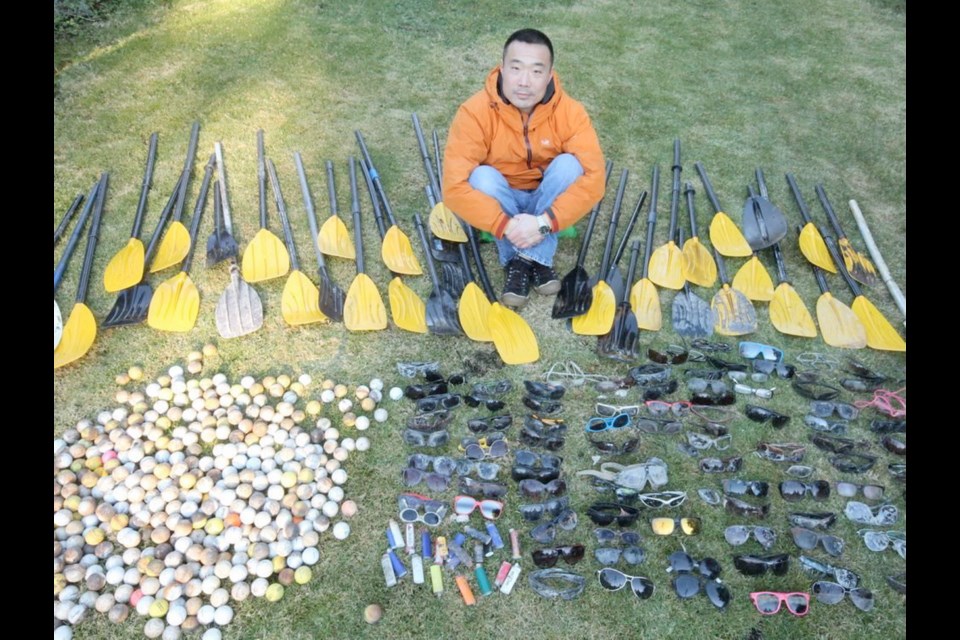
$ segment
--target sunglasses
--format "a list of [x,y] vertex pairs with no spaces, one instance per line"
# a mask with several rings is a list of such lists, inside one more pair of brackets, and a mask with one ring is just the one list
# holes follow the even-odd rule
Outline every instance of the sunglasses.
[[511,475],[514,480],[519,482],[525,479],[535,479],[544,482],[549,482],[559,477],[560,473],[560,468],[539,468],[516,464],[511,468]]
[[736,555],[733,557],[734,565],[742,574],[751,576],[762,575],[770,571],[775,575],[785,575],[789,567],[789,554],[774,554],[765,556],[749,555]]
[[755,453],[758,456],[774,462],[802,462],[806,449],[804,445],[793,443],[775,444],[762,442],[757,445]]
[[811,476],[815,470],[813,467],[804,465],[792,465],[786,469],[786,474],[798,478],[807,478]]
[[447,476],[451,476],[458,468],[458,462],[452,458],[445,456],[431,456],[424,454],[416,453],[407,457],[407,466],[415,468],[423,471],[427,471],[432,467],[435,472]]
[[699,496],[703,501],[712,506],[720,505],[722,500],[721,495],[716,490],[707,488],[699,488],[697,491]]
[[500,470],[500,465],[494,463],[478,461],[472,461],[465,458],[456,459],[456,473],[463,476],[475,474],[483,480],[495,480]]
[[668,572],[685,573],[690,573],[697,571],[704,577],[711,580],[718,578],[722,570],[719,562],[712,558],[705,558],[700,561],[694,560],[690,555],[683,551],[677,551],[670,555],[668,559]]
[[405,486],[412,487],[424,482],[431,491],[440,492],[444,491],[449,487],[450,476],[437,473],[426,472],[414,467],[407,467],[401,471],[402,480]]
[[678,507],[684,503],[688,494],[684,491],[665,491],[663,492],[645,493],[637,494],[636,497],[642,504],[649,508]]
[[782,481],[779,485],[779,491],[784,500],[791,502],[796,502],[805,498],[808,494],[814,499],[820,501],[826,500],[830,495],[830,486],[828,481],[820,480],[810,483],[797,480]]
[[738,344],[739,354],[746,359],[753,360],[760,358],[767,361],[776,362],[782,362],[784,354],[781,349],[765,344],[755,342],[743,341]]
[[505,456],[509,450],[506,440],[501,438],[495,439],[491,437],[485,437],[478,440],[470,438],[464,438],[458,448],[463,451],[466,458],[473,461],[482,460],[488,458],[497,458]]
[[817,575],[828,575],[833,577],[839,585],[847,589],[853,589],[859,586],[860,579],[859,575],[848,569],[830,565],[801,554],[798,559],[803,569],[808,572]]
[[584,558],[585,552],[585,547],[581,544],[574,545],[533,550],[531,554],[534,564],[538,567],[543,567],[547,568],[555,566],[558,560],[562,558],[567,564],[572,565],[577,563]]
[[634,367],[630,369],[628,373],[637,385],[646,386],[659,384],[667,382],[671,375],[671,368],[662,364],[647,364]]
[[756,388],[740,383],[734,384],[734,392],[743,395],[754,395],[763,399],[769,399],[773,397],[773,393],[776,388]]
[[507,379],[503,379],[498,381],[483,383],[484,382],[475,383],[472,388],[472,395],[481,398],[504,395],[513,389],[513,383]]
[[640,564],[644,562],[646,558],[646,552],[641,548],[637,546],[629,546],[622,549],[613,547],[599,547],[595,549],[594,554],[595,559],[602,565],[612,565],[617,563],[621,558],[629,564],[634,565]]
[[851,404],[841,402],[819,401],[814,400],[810,404],[810,413],[821,418],[827,418],[835,415],[840,418],[846,420],[855,420],[859,415],[859,409],[855,406]]
[[682,573],[673,578],[673,585],[676,595],[682,599],[692,598],[698,594],[702,586],[704,592],[712,604],[719,609],[725,609],[731,599],[730,593],[725,584],[716,580],[710,580],[688,573]]
[[870,424],[870,430],[874,432],[883,434],[888,433],[902,432],[905,433],[906,427],[906,420],[891,420],[873,419]]
[[556,537],[558,529],[569,531],[575,529],[578,523],[578,517],[576,512],[569,508],[565,508],[549,522],[541,524],[531,530],[531,537],[536,541],[544,544],[553,542]]
[[843,600],[845,595],[849,594],[851,600],[856,607],[862,611],[867,612],[871,611],[874,606],[874,597],[871,591],[865,588],[848,588],[836,583],[823,581],[817,581],[812,586],[812,590],[814,594],[820,602],[831,605],[836,604]]
[[638,430],[653,435],[670,435],[678,433],[683,429],[683,423],[669,418],[651,418],[641,417],[636,420],[635,425]]
[[599,416],[590,418],[587,422],[585,428],[585,433],[597,433],[613,429],[629,427],[632,423],[632,419],[627,413],[621,413],[610,417],[605,417]]
[[807,414],[804,418],[804,424],[813,430],[825,433],[831,433],[837,435],[845,435],[848,424],[846,421],[840,421],[832,422],[816,416],[812,414]]
[[729,513],[745,517],[766,518],[769,512],[769,504],[759,505],[754,505],[729,495],[723,495],[723,502],[725,510]]
[[812,530],[800,527],[792,527],[791,532],[795,544],[800,548],[806,550],[814,550],[819,543],[827,553],[832,556],[837,557],[841,555],[845,544],[842,538],[830,535],[820,534]]
[[498,483],[480,482],[469,477],[460,477],[459,482],[459,491],[464,494],[476,497],[491,498],[499,498],[505,496],[508,490],[506,486]]
[[452,420],[452,416],[449,411],[445,409],[435,411],[426,413],[418,413],[408,418],[406,427],[424,432],[436,431],[446,428]]
[[740,414],[735,410],[720,406],[700,405],[695,405],[690,407],[690,413],[705,423],[725,424],[733,420]]
[[896,455],[906,455],[906,444],[902,440],[895,438],[891,435],[887,435],[882,438],[881,442],[886,450]]
[[428,526],[438,526],[442,521],[446,513],[446,505],[439,501],[433,500],[414,494],[403,494],[398,498],[399,518],[403,523],[413,523],[420,522]]
[[862,492],[865,498],[873,500],[878,500],[883,498],[885,491],[885,487],[880,485],[872,485],[874,484],[862,485],[845,481],[841,481],[836,484],[837,493],[841,496],[849,498],[856,497],[858,492]]
[[670,535],[679,530],[684,534],[688,536],[697,535],[701,529],[701,522],[699,518],[694,517],[678,518],[656,517],[651,519],[650,523],[652,531],[656,534],[662,536]]
[[729,371],[727,374],[729,378],[735,382],[746,382],[748,377],[751,382],[761,383],[769,381],[769,376],[767,373],[759,372],[748,373],[744,371]]
[[655,416],[660,416],[665,415],[669,412],[678,417],[682,417],[690,413],[691,402],[681,401],[671,402],[660,400],[647,400],[644,404],[649,414]]
[[618,526],[622,527],[631,525],[638,519],[640,512],[638,508],[620,503],[600,502],[592,505],[588,508],[587,513],[588,517],[596,524],[602,526],[609,525],[615,522]]
[[555,517],[569,507],[569,496],[563,497],[535,504],[529,504],[521,505],[519,510],[525,521],[532,522],[537,522],[546,514],[552,518]]
[[769,550],[774,544],[776,540],[776,534],[774,530],[767,527],[742,525],[732,525],[725,528],[724,536],[727,542],[734,546],[739,546],[746,543],[752,535],[755,540],[765,549]]
[[899,513],[897,507],[891,504],[878,505],[871,507],[863,503],[854,501],[849,501],[846,506],[844,512],[847,518],[853,522],[861,524],[880,526],[886,526],[895,524],[898,518]]
[[759,423],[771,422],[774,427],[780,428],[786,425],[790,419],[789,415],[782,414],[767,408],[748,404],[744,410],[746,417],[752,421]]
[[716,437],[725,436],[729,434],[729,426],[727,425],[716,423],[705,423],[700,425],[700,428],[707,434]]
[[792,380],[791,385],[794,391],[803,397],[817,401],[828,401],[833,400],[840,395],[841,390],[814,377],[803,377],[797,376]]
[[473,394],[463,395],[463,402],[472,408],[478,407],[482,404],[491,412],[502,410],[507,405],[503,400],[475,395]]
[[653,362],[661,364],[682,364],[688,361],[689,355],[689,351],[684,347],[677,345],[669,345],[665,348],[649,347],[647,353],[648,359]]
[[832,355],[822,353],[813,351],[807,351],[799,354],[795,360],[799,363],[819,369],[828,369],[835,370],[841,366],[840,361]]
[[454,512],[458,515],[471,515],[475,510],[479,509],[482,516],[489,520],[496,520],[502,513],[504,506],[502,501],[490,499],[478,500],[471,496],[459,495],[454,498]]
[[836,521],[836,514],[827,512],[821,513],[788,513],[788,521],[793,525],[813,529],[829,529]]
[[435,373],[439,375],[440,362],[397,362],[396,365],[400,375],[407,378],[413,378],[419,374]]
[[750,481],[738,479],[724,479],[722,483],[723,489],[725,493],[737,495],[751,495],[757,497],[762,497],[768,495],[769,484],[764,481]]
[[426,397],[448,393],[448,387],[446,381],[440,381],[427,384],[416,384],[408,385],[404,390],[404,396],[412,400],[418,400]]
[[602,453],[614,455],[632,453],[637,449],[640,443],[639,438],[632,438],[619,445],[615,442],[598,440],[588,436],[588,440],[596,449]]
[[694,405],[725,406],[735,404],[736,400],[736,395],[728,390],[727,392],[717,395],[706,393],[693,393],[689,401]]
[[[551,435],[550,433],[535,429],[528,425],[524,425],[519,437],[520,442],[528,446],[540,446],[552,451],[560,450],[565,445],[565,438],[559,435]],[[566,425],[561,425],[562,428],[555,431],[552,433],[563,433],[566,429]]]
[[630,546],[638,545],[642,539],[641,535],[634,531],[615,530],[607,528],[595,528],[593,532],[596,539],[599,543],[608,544],[613,542],[619,539],[622,544]]
[[653,383],[642,385],[642,399],[645,401],[659,399],[664,396],[669,395],[677,391],[679,384],[674,378],[662,383]]
[[503,431],[510,427],[513,420],[512,415],[506,415],[492,416],[482,419],[472,419],[468,420],[467,425],[468,429],[474,433],[484,433],[490,430]]
[[726,459],[712,458],[705,458],[700,460],[699,465],[700,470],[705,473],[712,473],[735,472],[739,471],[742,466],[742,456],[735,456]]
[[777,613],[780,609],[782,603],[786,604],[787,611],[796,616],[803,616],[808,613],[810,598],[809,594],[801,592],[792,592],[788,593],[765,591],[763,592],[751,592],[750,595],[752,601],[759,612],[765,615],[772,615]]
[[520,481],[519,486],[520,493],[526,497],[539,499],[547,495],[555,496],[559,496],[565,493],[567,488],[565,481],[558,479],[543,483],[535,479],[527,479]]
[[872,455],[855,453],[844,453],[828,458],[832,465],[839,470],[846,473],[862,473],[871,469],[877,461],[877,457]]
[[613,568],[604,568],[597,571],[598,580],[601,587],[608,591],[617,591],[629,584],[632,591],[635,596],[640,599],[647,599],[651,597],[655,591],[655,587],[653,583],[649,578],[642,576],[631,576]]
[[461,404],[461,398],[460,394],[455,394],[445,393],[438,395],[432,395],[418,399],[416,404],[418,412],[430,412],[442,409],[453,409]]
[[793,378],[796,373],[796,369],[794,365],[760,359],[755,359],[752,363],[753,371],[769,375],[775,373],[779,378],[784,379]]
[[712,447],[719,451],[723,451],[729,449],[732,440],[732,436],[728,434],[715,438],[711,438],[707,436],[695,433],[688,433],[686,435],[689,445],[699,450],[706,450]]
[[515,451],[515,461],[517,465],[536,468],[538,467],[558,471],[564,458],[550,454],[542,454],[523,449]]
[[547,415],[555,414],[562,411],[562,405],[559,401],[537,398],[529,395],[525,395],[522,400],[524,405],[534,411]]
[[563,385],[547,382],[541,382],[529,380],[524,380],[524,385],[526,390],[529,395],[543,399],[560,400],[565,394],[566,389]]
[[439,447],[445,445],[449,440],[449,433],[445,430],[426,433],[414,429],[406,428],[403,433],[404,442],[409,445],[416,446]]
[[623,406],[597,402],[595,406],[595,414],[604,417],[612,417],[624,412],[631,417],[635,417],[639,415],[641,409],[639,405],[625,405]]
[[875,552],[881,552],[891,546],[903,559],[906,559],[906,535],[905,531],[879,531],[862,529],[858,531],[858,535],[861,535],[868,549]]
[[608,492],[614,493],[615,497],[618,502],[632,505],[637,499],[640,494],[640,490],[628,487],[624,487],[612,482],[599,479],[594,479],[593,485],[596,490],[601,493]]
[[900,480],[906,480],[906,463],[889,463],[888,466],[888,471],[895,479]]
[[729,386],[722,380],[707,379],[699,377],[693,377],[686,381],[687,388],[694,393],[703,393],[715,395],[719,395],[729,393]]

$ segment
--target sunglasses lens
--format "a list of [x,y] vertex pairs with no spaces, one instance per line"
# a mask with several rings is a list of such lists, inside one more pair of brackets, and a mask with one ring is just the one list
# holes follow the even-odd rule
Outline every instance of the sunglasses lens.
[[668,559],[669,565],[672,571],[681,572],[688,572],[692,571],[694,564],[693,559],[686,553],[681,550],[670,555]]
[[776,613],[779,609],[780,605],[780,599],[776,594],[770,593],[759,593],[754,595],[754,600],[757,610],[762,613],[768,615]]
[[740,572],[746,575],[760,575],[764,574],[766,570],[766,566],[763,562],[749,556],[734,556],[734,565]]
[[635,565],[643,563],[646,558],[646,553],[642,548],[635,546],[628,546],[623,551],[623,558],[628,564]]
[[545,510],[544,505],[538,504],[533,505],[521,505],[520,510],[522,517],[529,522],[535,522],[541,519]]
[[795,615],[801,616],[807,613],[809,606],[809,596],[806,594],[797,593],[787,594],[785,599],[788,610]]
[[400,520],[406,523],[409,522],[417,522],[419,518],[418,510],[412,508],[401,509],[399,516]]
[[702,524],[698,518],[682,518],[680,522],[681,523],[681,527],[684,533],[689,536],[695,535],[699,533]]
[[724,608],[729,604],[731,597],[728,588],[723,584],[715,581],[711,581],[706,583],[705,591],[709,599],[714,606],[720,609]]
[[598,571],[598,577],[600,585],[605,589],[612,591],[615,591],[623,588],[627,581],[626,575],[615,569],[606,568]]
[[455,513],[459,515],[470,515],[474,510],[476,508],[477,502],[474,498],[467,496],[458,496],[455,500],[454,507]]
[[772,547],[776,540],[776,535],[773,530],[765,527],[756,527],[754,530],[754,536],[759,543],[766,549],[768,549]]
[[697,577],[687,573],[676,576],[673,583],[675,591],[680,598],[690,598],[696,595],[699,591],[700,583]]
[[477,475],[484,480],[494,480],[497,476],[500,468],[498,464],[492,463],[481,462],[476,464]]
[[558,549],[539,549],[532,552],[532,558],[535,565],[539,567],[551,567],[555,566],[559,555]]
[[602,565],[609,565],[616,564],[619,560],[622,554],[622,549],[610,547],[599,547],[595,549],[594,555],[597,561]]
[[534,528],[531,532],[531,537],[538,542],[543,543],[550,543],[556,538],[556,527],[550,523],[542,524]]
[[806,494],[806,488],[804,484],[796,481],[785,481],[780,484],[780,492],[783,499],[791,502],[795,502],[803,499]]
[[635,577],[631,579],[631,587],[634,594],[641,599],[647,599],[652,596],[654,590],[654,586],[651,580],[645,577]]
[[866,485],[862,487],[864,496],[868,499],[873,500],[878,500],[883,498],[885,489],[881,486],[875,485]]
[[561,547],[559,551],[564,560],[569,564],[575,564],[581,560],[582,560],[585,554],[585,547],[580,544],[565,547]]
[[718,561],[712,558],[705,558],[700,562],[699,567],[700,573],[707,578],[711,580],[719,576],[722,570],[721,566]]
[[845,590],[841,585],[830,582],[818,581],[813,584],[812,589],[818,600],[826,604],[837,604],[844,598]]
[[739,525],[734,525],[726,528],[724,535],[727,542],[732,545],[739,546],[743,544],[748,540],[750,531],[747,527]]
[[825,550],[829,554],[836,557],[841,555],[844,548],[844,544],[843,540],[834,536],[823,536],[821,539]]
[[826,500],[830,495],[830,486],[828,481],[822,480],[815,482],[809,486],[812,496],[816,500]]
[[820,538],[818,534],[807,529],[799,528],[794,528],[791,530],[795,544],[802,549],[807,550],[815,549]]
[[498,501],[492,500],[485,500],[480,503],[481,514],[487,519],[492,520],[497,519],[502,514],[503,504]]
[[835,406],[837,413],[842,419],[849,420],[855,420],[859,415],[859,410],[856,406],[845,403],[837,403]]
[[439,525],[441,521],[441,517],[437,512],[427,511],[424,515],[422,519],[423,523],[429,526],[435,526]]
[[834,403],[825,401],[811,401],[810,406],[810,413],[821,418],[827,418],[833,415],[834,407]]
[[850,591],[850,597],[855,606],[859,609],[866,612],[872,610],[874,606],[874,598],[872,592],[864,588],[857,588]]
[[469,445],[465,449],[465,457],[471,460],[477,461],[478,460],[482,460],[486,457],[483,448],[478,444],[474,443]]
[[668,535],[672,534],[675,528],[675,521],[671,518],[653,518],[651,521],[651,526],[654,533],[658,535]]

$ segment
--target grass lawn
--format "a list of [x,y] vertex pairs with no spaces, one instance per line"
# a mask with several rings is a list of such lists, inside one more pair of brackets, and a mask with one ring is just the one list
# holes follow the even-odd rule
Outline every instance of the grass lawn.
[[[235,235],[243,249],[259,229],[256,130],[264,129],[266,153],[276,163],[303,270],[316,281],[315,262],[292,154],[301,152],[321,224],[328,215],[324,162],[334,161],[340,215],[350,218],[348,156],[360,156],[353,131],[362,131],[394,210],[422,260],[411,216],[427,214],[424,173],[410,117],[416,111],[427,133],[436,127],[442,140],[459,103],[480,87],[510,31],[527,26],[543,29],[554,41],[556,67],[566,91],[586,105],[614,171],[596,231],[605,232],[619,172],[629,168],[624,218],[649,183],[653,163],[661,168],[656,247],[667,240],[673,139],[683,141],[683,180],[693,182],[702,238],[714,213],[692,165],[703,162],[725,210],[739,223],[747,186],[762,167],[774,202],[794,225],[801,217],[783,175],[794,173],[815,221],[828,228],[813,185],[822,184],[855,248],[867,253],[846,201],[857,199],[896,282],[906,291],[906,2],[849,0],[640,3],[611,1],[319,2],[300,0],[172,0],[132,3],[54,43],[54,224],[104,170],[111,176],[87,303],[101,321],[116,298],[102,289],[104,267],[129,238],[151,132],[159,132],[159,149],[142,237],[148,238],[182,168],[192,121],[202,124],[184,223],[188,223],[214,141],[224,143]],[[905,638],[907,601],[885,584],[885,577],[905,571],[905,562],[892,552],[870,553],[842,512],[847,498],[790,504],[773,494],[767,524],[779,534],[774,550],[792,555],[785,576],[744,577],[732,566],[734,553],[761,553],[755,542],[734,549],[722,539],[725,526],[751,522],[700,501],[696,488],[721,489],[722,476],[700,474],[696,461],[676,450],[677,436],[644,436],[638,452],[615,459],[627,463],[658,456],[669,464],[670,488],[691,494],[674,516],[700,516],[704,531],[697,537],[655,536],[641,515],[646,562],[620,570],[652,578],[657,591],[649,601],[598,587],[588,506],[600,495],[573,472],[593,467],[592,450],[580,426],[591,414],[599,393],[589,385],[568,390],[562,414],[569,424],[563,467],[580,525],[558,537],[557,544],[585,543],[589,557],[571,569],[586,577],[587,589],[576,601],[544,601],[526,585],[535,543],[515,507],[524,501],[505,468],[499,476],[510,488],[499,530],[520,529],[524,573],[511,596],[495,594],[464,607],[449,572],[441,599],[407,579],[386,590],[379,563],[385,527],[404,488],[398,478],[411,449],[399,437],[413,404],[384,401],[392,418],[366,432],[373,447],[348,459],[346,492],[361,508],[346,542],[324,533],[312,582],[291,588],[277,604],[251,598],[240,604],[224,638],[469,637],[742,639],[755,627],[767,638]],[[494,348],[465,338],[408,334],[392,326],[385,332],[351,333],[340,324],[288,327],[280,315],[281,279],[256,285],[264,306],[264,328],[234,341],[218,337],[213,310],[230,277],[224,264],[206,270],[200,246],[191,274],[202,295],[196,328],[186,333],[161,333],[145,325],[101,330],[87,356],[54,373],[54,436],[116,404],[116,375],[137,364],[151,381],[209,341],[219,346],[202,375],[312,375],[306,399],[318,399],[324,377],[353,386],[381,376],[389,386],[409,383],[396,372],[396,361],[439,360],[447,374],[464,369],[464,359]],[[876,597],[875,610],[865,614],[846,601],[832,607],[815,601],[806,617],[760,615],[749,600],[751,590],[809,591],[814,579],[801,571],[785,514],[791,511],[832,511],[841,515],[830,533],[844,538],[847,549],[831,563],[854,570]],[[525,411],[518,388],[559,360],[574,360],[586,371],[624,377],[629,367],[597,356],[594,339],[575,335],[549,315],[553,300],[534,296],[522,313],[539,339],[540,362],[506,368],[471,381],[509,378],[516,387],[507,400],[515,417]],[[811,430],[802,423],[808,402],[780,381],[773,400],[758,402],[794,417],[782,431],[741,418],[731,424],[733,451],[745,455],[740,478],[777,483],[785,478],[782,467],[747,454],[760,442],[807,442]],[[901,519],[888,529],[905,529],[905,486],[890,476],[886,464],[905,460],[887,452],[867,426],[877,414],[868,409],[847,433],[880,457],[874,469],[861,475],[842,474],[811,444],[804,462],[816,468],[815,478],[883,484]],[[719,613],[701,596],[681,602],[672,591],[666,557],[683,546],[694,558],[716,557],[733,598],[726,612]],[[846,357],[822,342],[777,334],[762,303],[756,303],[760,330],[747,338],[780,346],[791,363],[805,350]],[[360,183],[367,270],[385,299],[390,273],[381,261],[369,197]],[[118,626],[96,613],[75,628],[74,638],[142,638],[144,619],[134,615]],[[791,233],[783,247],[790,280],[812,311],[820,291]],[[851,354],[895,380],[905,379],[905,356],[866,349]],[[72,309],[84,250],[82,241],[56,297],[66,319]],[[897,328],[904,320],[882,283],[864,293]],[[676,340],[668,318],[672,292],[661,290],[665,330],[641,335],[641,348]],[[356,274],[352,262],[328,258],[331,277],[346,290]],[[563,240],[556,261],[561,277],[574,265],[579,241]],[[464,421],[481,411],[461,407],[450,432],[453,440],[469,434]],[[847,304],[853,298],[840,276],[828,276],[831,293]],[[427,275],[403,278],[425,301],[432,289]],[[492,245],[482,247],[497,290],[503,281]],[[368,603],[383,605],[381,624],[368,627],[361,614]],[[595,274],[603,251],[599,240],[592,243],[585,267]],[[268,187],[269,227],[280,236],[280,221]],[[199,234],[203,243],[213,227],[209,202]],[[492,579],[507,552],[485,566]],[[149,278],[154,287],[175,273],[170,270]],[[744,260],[726,260],[731,277]],[[844,390],[840,400],[870,399]],[[452,536],[461,526],[449,523],[439,529]],[[776,280],[770,254],[760,259]],[[708,301],[716,290],[694,289]],[[642,218],[633,237],[645,237]],[[822,549],[805,554],[827,560]],[[440,451],[456,456],[455,444]]]

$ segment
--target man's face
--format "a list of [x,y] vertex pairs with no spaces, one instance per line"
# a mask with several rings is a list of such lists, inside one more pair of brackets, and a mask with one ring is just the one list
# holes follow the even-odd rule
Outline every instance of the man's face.
[[544,45],[514,41],[506,49],[502,65],[502,90],[505,97],[524,113],[529,114],[534,106],[542,100],[552,75],[550,50]]

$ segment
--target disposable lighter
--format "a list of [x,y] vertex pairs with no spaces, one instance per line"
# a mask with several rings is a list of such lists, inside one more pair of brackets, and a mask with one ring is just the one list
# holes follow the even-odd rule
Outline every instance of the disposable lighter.
[[481,594],[484,596],[490,595],[492,592],[487,574],[482,566],[478,565],[475,569],[475,574]]
[[401,578],[407,574],[407,570],[406,569],[399,558],[392,549],[388,551],[388,556],[392,565],[395,575],[397,579]]
[[405,533],[405,550],[408,555],[414,553],[415,536],[415,532],[413,523],[407,523]]
[[413,580],[415,584],[423,584],[425,580],[423,562],[422,557],[418,554],[413,554],[411,557]]
[[388,554],[384,553],[381,559],[381,565],[383,572],[386,586],[389,588],[394,586],[398,583],[395,575],[391,560]]
[[476,600],[465,577],[461,575],[457,575],[455,578],[456,583],[466,605],[476,605]]
[[439,598],[443,592],[443,584],[441,568],[437,563],[430,566],[432,586],[433,593]]
[[504,582],[512,566],[509,561],[503,561],[497,574],[494,581],[494,586],[499,589]]
[[494,523],[488,521],[486,524],[487,531],[491,538],[494,549],[500,549],[504,547],[504,543],[499,532]]
[[521,570],[520,563],[515,563],[508,573],[506,578],[500,589],[501,593],[505,594],[509,594],[512,590],[520,574]]
[[512,547],[512,559],[517,560],[523,559],[520,553],[519,538],[519,534],[515,529],[511,528],[509,531]]

